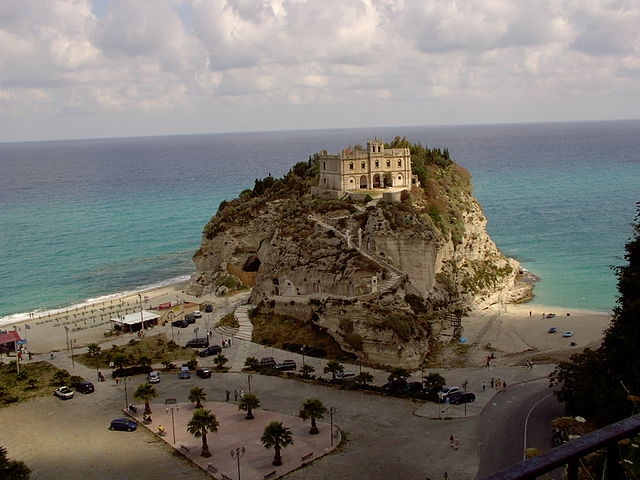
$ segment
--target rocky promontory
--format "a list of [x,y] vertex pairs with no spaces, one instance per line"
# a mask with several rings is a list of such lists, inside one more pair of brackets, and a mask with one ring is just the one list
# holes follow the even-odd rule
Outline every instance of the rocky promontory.
[[423,363],[437,343],[461,337],[466,311],[493,304],[515,302],[532,297],[532,286],[521,279],[522,271],[517,261],[504,257],[487,233],[485,215],[474,197],[469,173],[450,159],[447,151],[433,150],[397,138],[385,148],[410,148],[414,179],[410,187],[365,188],[328,195],[318,186],[324,152],[297,164],[282,178],[269,177],[256,181],[253,189],[242,192],[238,198],[221,204],[218,211],[205,228],[200,248],[193,257],[196,268],[186,292],[199,295],[215,292],[218,296],[242,288],[252,287],[251,301],[260,315],[282,315],[293,317],[330,334],[345,351],[373,363],[415,368]]

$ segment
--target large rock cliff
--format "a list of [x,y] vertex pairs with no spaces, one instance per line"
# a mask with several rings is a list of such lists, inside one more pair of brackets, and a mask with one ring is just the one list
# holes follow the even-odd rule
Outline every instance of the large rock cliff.
[[397,202],[381,201],[374,190],[364,203],[348,199],[322,200],[309,193],[315,181],[314,164],[298,164],[285,178],[257,180],[255,190],[243,192],[239,199],[224,203],[205,229],[201,246],[194,256],[196,271],[188,288],[189,293],[199,295],[214,292],[221,295],[242,285],[253,286],[251,300],[262,314],[275,313],[294,316],[322,328],[333,336],[343,349],[373,363],[417,367],[426,357],[434,344],[444,338],[454,338],[462,333],[459,324],[466,311],[483,305],[516,301],[531,295],[531,286],[519,281],[520,265],[501,253],[486,232],[486,219],[479,204],[473,197],[468,173],[451,161],[442,165],[426,164],[422,184],[402,193]]

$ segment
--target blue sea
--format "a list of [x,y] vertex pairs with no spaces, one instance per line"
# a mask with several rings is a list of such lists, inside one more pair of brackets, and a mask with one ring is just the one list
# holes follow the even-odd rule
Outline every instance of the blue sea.
[[199,246],[203,229],[223,199],[232,199],[266,175],[283,176],[294,164],[321,150],[335,151],[376,137],[390,142],[397,135],[429,147],[448,148],[452,158],[471,172],[476,196],[486,212],[489,233],[505,254],[517,258],[526,269],[542,278],[536,285],[535,304],[605,311],[612,309],[617,297],[616,280],[612,266],[624,264],[624,245],[631,235],[636,202],[640,200],[640,121],[408,127],[248,133],[12,143],[0,143],[0,322],[24,317],[27,312],[50,310],[95,299],[187,279],[194,270],[191,258]]

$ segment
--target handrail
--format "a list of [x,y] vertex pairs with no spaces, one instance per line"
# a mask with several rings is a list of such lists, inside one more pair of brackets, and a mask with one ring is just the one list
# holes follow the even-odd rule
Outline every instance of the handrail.
[[580,458],[587,454],[607,447],[607,474],[605,478],[613,480],[619,478],[619,459],[615,458],[618,450],[614,448],[617,441],[634,436],[640,431],[640,415],[633,416],[612,424],[551,449],[537,456],[522,461],[485,478],[482,480],[532,480],[541,475],[564,465],[568,465],[568,480],[577,480],[578,462]]

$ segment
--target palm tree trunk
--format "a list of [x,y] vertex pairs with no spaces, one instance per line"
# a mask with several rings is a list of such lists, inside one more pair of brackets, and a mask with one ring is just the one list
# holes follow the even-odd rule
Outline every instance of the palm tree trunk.
[[251,406],[248,406],[247,410],[246,419],[253,419],[254,417],[252,413],[252,411]]
[[311,434],[318,434],[319,432],[319,430],[317,426],[315,417],[312,417],[311,420],[311,428],[309,432]]
[[147,401],[145,401],[145,407],[144,414],[146,415],[150,415],[152,413],[149,402]]
[[274,446],[275,453],[274,460],[272,463],[274,466],[278,466],[282,465],[282,461],[281,454],[280,455],[281,448],[278,444]]
[[206,433],[203,433],[202,438],[202,447],[201,456],[204,457],[210,457],[211,455],[210,451],[209,450],[207,440]]

